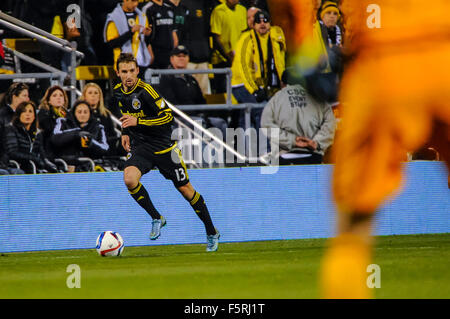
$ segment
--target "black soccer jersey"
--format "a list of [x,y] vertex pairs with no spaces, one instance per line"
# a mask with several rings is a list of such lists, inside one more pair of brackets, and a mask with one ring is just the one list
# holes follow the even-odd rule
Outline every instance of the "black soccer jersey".
[[134,87],[126,93],[121,83],[114,88],[114,101],[122,114],[130,114],[138,119],[137,126],[127,127],[122,130],[122,135],[130,135],[131,148],[141,143],[145,143],[153,151],[157,154],[173,146],[174,142],[171,138],[172,131],[171,127],[173,120],[172,110],[168,106],[166,102],[152,86],[138,79],[138,81]]
[[146,15],[153,29],[150,39],[150,43],[154,49],[157,48],[162,48],[170,50],[173,48],[173,41],[174,43],[172,32],[174,29],[174,13],[171,7],[166,3],[164,1],[162,6],[161,6],[151,1],[145,5],[142,9]]

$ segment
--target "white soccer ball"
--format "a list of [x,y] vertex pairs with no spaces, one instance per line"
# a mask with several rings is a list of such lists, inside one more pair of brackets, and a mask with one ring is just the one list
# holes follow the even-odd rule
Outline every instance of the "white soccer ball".
[[124,242],[120,234],[116,232],[110,231],[104,231],[97,237],[96,248],[99,255],[104,256],[120,256],[123,251],[124,246]]

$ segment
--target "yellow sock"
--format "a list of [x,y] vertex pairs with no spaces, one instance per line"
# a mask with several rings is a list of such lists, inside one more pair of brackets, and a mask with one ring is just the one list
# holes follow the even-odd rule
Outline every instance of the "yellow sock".
[[331,245],[326,252],[322,261],[320,277],[322,298],[331,299],[365,299],[372,298],[372,294],[367,285],[367,279],[370,274],[366,271],[370,261],[371,246],[363,241],[359,236],[347,233],[339,236],[331,240]]

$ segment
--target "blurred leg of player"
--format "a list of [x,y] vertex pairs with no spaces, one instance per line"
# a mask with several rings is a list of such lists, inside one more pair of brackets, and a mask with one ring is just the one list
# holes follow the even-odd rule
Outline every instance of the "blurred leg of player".
[[374,215],[380,204],[401,185],[401,162],[406,159],[406,152],[417,150],[429,140],[449,164],[450,128],[450,109],[449,105],[450,67],[431,61],[440,61],[450,54],[450,44],[436,44],[432,46],[425,46],[422,51],[406,48],[393,52],[381,47],[379,51],[362,53],[351,66],[343,80],[341,100],[344,101],[341,130],[335,143],[336,163],[333,178],[333,189],[338,211],[337,237],[332,239],[322,262],[321,277],[322,296],[326,298],[368,298],[374,296],[366,283],[368,275],[367,266],[371,264],[372,242],[371,237]]

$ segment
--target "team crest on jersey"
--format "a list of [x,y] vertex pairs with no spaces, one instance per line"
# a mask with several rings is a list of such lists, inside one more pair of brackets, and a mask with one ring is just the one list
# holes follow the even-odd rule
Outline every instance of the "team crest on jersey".
[[132,101],[132,107],[136,110],[138,110],[141,106],[141,102],[136,98],[135,97]]
[[132,154],[131,153],[127,153],[126,158],[128,160],[131,158]]
[[130,27],[134,27],[136,24],[136,22],[134,18],[129,18],[128,21],[128,23]]

